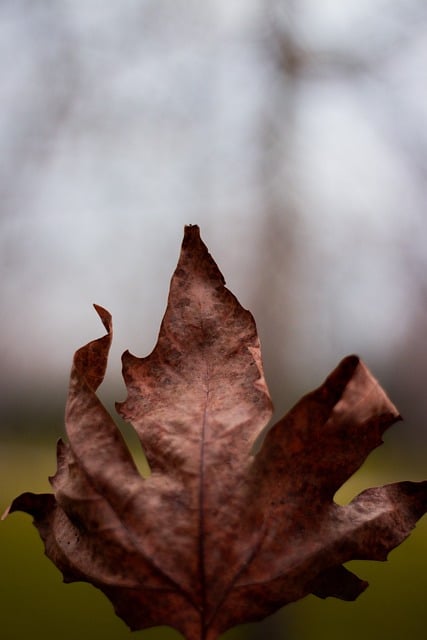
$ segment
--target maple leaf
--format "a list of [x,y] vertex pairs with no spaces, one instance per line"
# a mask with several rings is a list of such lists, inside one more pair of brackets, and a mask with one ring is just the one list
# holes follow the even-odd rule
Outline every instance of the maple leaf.
[[271,417],[272,408],[263,373],[259,343],[253,318],[225,287],[223,277],[200,238],[197,225],[186,228],[180,259],[172,280],[168,304],[155,350],[148,357],[138,358],[125,351],[123,369],[128,399],[117,405],[119,413],[135,427],[152,471],[148,478],[141,477],[119,430],[95,394],[104,376],[112,333],[110,313],[100,307],[95,307],[108,333],[78,350],[74,357],[66,413],[68,443],[58,442],[58,472],[50,479],[55,494],[24,493],[14,500],[9,510],[32,513],[49,557],[62,572],[65,582],[80,580],[92,583],[109,597],[118,613],[133,630],[166,623],[183,633],[188,640],[212,640],[235,624],[263,618],[283,605],[309,594],[354,600],[368,585],[342,566],[351,559],[384,560],[391,549],[401,543],[427,508],[427,482],[403,482],[364,491],[345,507],[333,502],[334,494],[379,443],[384,430],[400,418],[397,410],[362,362],[355,356],[346,357],[319,388],[306,396],[268,432],[257,455],[253,446]]

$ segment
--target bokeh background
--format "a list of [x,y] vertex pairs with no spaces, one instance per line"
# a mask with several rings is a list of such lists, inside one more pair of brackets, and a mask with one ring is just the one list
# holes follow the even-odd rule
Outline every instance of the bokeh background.
[[[266,374],[278,415],[320,382],[345,354],[358,352],[381,382],[405,417],[336,498],[344,502],[364,487],[398,479],[425,479],[427,444],[427,248],[427,4],[422,0],[238,0],[0,0],[0,259],[1,263],[0,354],[0,497],[2,510],[21,490],[49,491],[47,476],[55,471],[55,440],[63,434],[63,410],[73,351],[103,332],[91,304],[100,303],[113,313],[115,336],[107,377],[100,394],[108,406],[125,395],[120,375],[120,353],[128,348],[137,355],[147,354],[154,346],[185,223],[199,223],[203,237],[240,302],[254,313],[262,342]],[[355,604],[307,597],[262,623],[229,631],[227,639],[287,638],[291,640],[422,637],[427,623],[427,525],[425,517],[409,540],[391,554],[388,563],[354,563],[356,572],[372,584]],[[103,596],[87,584],[62,585],[60,574],[42,554],[42,545],[26,514],[13,514],[0,527],[0,599],[2,636],[7,640],[127,639],[130,633]],[[178,634],[163,629],[132,634],[141,640],[178,638]],[[122,425],[130,446],[139,454],[133,432]]]

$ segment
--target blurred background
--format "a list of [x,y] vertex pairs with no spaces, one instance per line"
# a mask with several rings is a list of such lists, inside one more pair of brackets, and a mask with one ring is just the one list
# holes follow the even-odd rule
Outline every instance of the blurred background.
[[[100,395],[109,407],[124,397],[119,358],[124,349],[145,356],[154,346],[185,224],[199,223],[202,236],[240,302],[255,314],[263,348],[264,366],[278,416],[288,409],[303,393],[318,385],[344,355],[357,351],[385,387],[405,418],[336,498],[345,501],[367,486],[402,479],[420,480],[426,476],[427,356],[427,4],[422,0],[120,0],[0,0],[0,258],[1,262],[0,401],[1,510],[22,490],[49,491],[47,476],[55,471],[55,440],[63,434],[63,410],[74,349],[104,332],[91,306],[94,301],[113,312],[115,335],[107,376]],[[391,554],[388,564],[354,563],[356,572],[372,584],[355,604],[307,597],[260,624],[233,629],[225,639],[287,638],[294,640],[422,637],[427,623],[427,525],[425,517],[409,540]],[[5,640],[90,638],[125,639],[130,634],[102,594],[86,584],[61,585],[60,574],[42,554],[42,545],[26,514],[16,514],[1,525],[0,617]],[[133,634],[143,640],[179,638],[178,634],[163,629]],[[131,447],[136,447],[134,433],[122,424]]]

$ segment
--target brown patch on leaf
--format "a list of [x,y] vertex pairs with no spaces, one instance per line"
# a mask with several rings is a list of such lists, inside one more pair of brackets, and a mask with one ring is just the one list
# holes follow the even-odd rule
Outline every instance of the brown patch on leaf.
[[110,314],[101,307],[95,307],[108,333],[78,350],[74,357],[66,413],[67,443],[58,443],[58,469],[51,479],[54,495],[25,493],[14,500],[9,510],[30,512],[45,544],[46,553],[62,572],[66,582],[81,580],[92,583],[109,597],[118,613],[132,629],[168,624],[182,632],[188,640],[213,640],[232,625],[260,619],[287,603],[311,593],[353,601],[368,585],[342,566],[351,559],[385,560],[389,551],[403,541],[427,508],[427,483],[402,482],[365,491],[344,507],[333,502],[334,493],[359,468],[371,450],[381,443],[383,431],[400,418],[398,412],[366,367],[356,356],[346,357],[319,388],[306,396],[268,432],[261,449],[255,456],[252,448],[271,416],[272,408],[263,373],[259,343],[253,318],[225,287],[223,277],[200,238],[197,225],[186,228],[180,259],[171,283],[168,304],[155,350],[146,358],[138,358],[127,352],[122,357],[128,399],[117,405],[119,413],[135,427],[152,470],[150,478],[142,479],[117,427],[94,393],[104,378],[112,332]]

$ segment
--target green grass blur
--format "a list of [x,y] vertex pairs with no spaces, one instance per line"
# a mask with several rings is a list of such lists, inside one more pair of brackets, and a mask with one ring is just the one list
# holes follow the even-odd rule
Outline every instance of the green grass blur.
[[[0,524],[0,567],[1,637],[5,640],[73,640],[77,637],[86,640],[123,640],[132,638],[144,640],[178,640],[182,636],[167,627],[131,633],[123,622],[115,616],[111,604],[100,591],[85,583],[63,584],[61,574],[44,555],[42,543],[27,514],[15,513]],[[427,520],[425,516],[408,540],[391,553],[387,563],[353,562],[348,566],[371,585],[354,604],[331,599],[323,600],[310,596],[285,608],[268,620],[268,629],[274,629],[274,637],[292,640],[331,640],[345,638],[349,640],[376,640],[380,637],[396,640],[407,638],[423,638],[427,622]],[[26,490],[37,492],[51,491],[47,478],[56,468],[54,442],[32,444],[26,441],[3,443],[0,453],[0,509],[5,509],[13,497]],[[408,479],[409,469],[380,465],[375,452],[364,473],[359,472],[338,495],[338,500],[344,502],[364,487],[400,479]],[[240,627],[225,634],[224,640],[270,637],[261,623]]]

